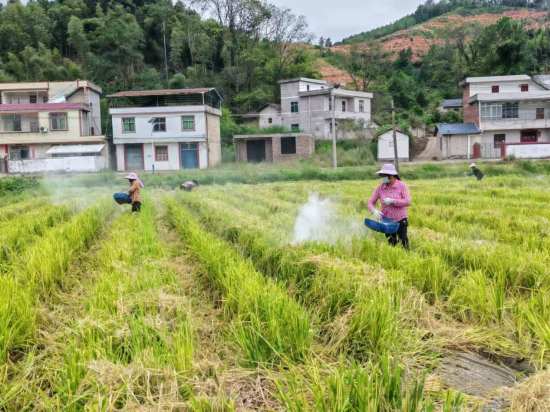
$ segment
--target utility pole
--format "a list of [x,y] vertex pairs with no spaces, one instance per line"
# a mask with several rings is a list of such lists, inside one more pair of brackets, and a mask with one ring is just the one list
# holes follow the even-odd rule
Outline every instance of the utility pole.
[[333,167],[335,170],[338,166],[337,165],[337,147],[336,140],[335,119],[335,110],[334,91],[334,87],[332,87],[331,90],[330,103],[331,101],[331,123],[333,147]]
[[394,155],[395,167],[398,173],[399,173],[398,148],[397,145],[396,124],[395,121],[395,108],[394,101],[392,98],[391,102],[392,120],[393,141],[394,149]]
[[166,76],[167,88],[168,86],[169,77],[168,70],[167,49],[166,46],[166,33],[165,24],[165,20],[163,17],[163,26],[164,44],[165,63]]

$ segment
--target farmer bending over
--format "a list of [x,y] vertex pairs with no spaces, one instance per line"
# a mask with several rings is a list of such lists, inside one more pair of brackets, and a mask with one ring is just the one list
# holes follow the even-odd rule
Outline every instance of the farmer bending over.
[[131,173],[124,178],[128,179],[130,183],[130,187],[127,193],[131,196],[132,212],[140,212],[141,204],[141,190],[144,186],[138,177],[136,173]]
[[180,185],[180,189],[183,190],[189,191],[189,192],[193,190],[193,188],[198,187],[199,185],[198,181],[194,180],[183,183],[183,184]]
[[[407,185],[401,181],[397,172],[394,166],[390,164],[382,165],[381,170],[375,173],[382,179],[382,183],[375,190],[367,205],[368,208],[377,220],[381,220],[383,216],[401,224],[396,234],[386,234],[388,242],[391,246],[396,246],[399,239],[406,250],[409,250],[409,240],[407,235],[408,219],[408,213],[407,209],[411,203],[409,191]],[[381,212],[374,208],[378,200],[381,200]]]
[[483,179],[484,175],[481,170],[477,168],[475,163],[471,163],[470,167],[472,171],[469,174],[468,172],[468,176],[472,176],[475,175],[478,181],[481,181]]

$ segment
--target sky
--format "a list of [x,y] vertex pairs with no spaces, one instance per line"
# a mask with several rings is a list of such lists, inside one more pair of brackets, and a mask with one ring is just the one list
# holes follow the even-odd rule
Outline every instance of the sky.
[[418,6],[426,0],[345,0],[341,1],[327,0],[270,0],[269,2],[278,6],[284,6],[293,10],[295,14],[306,16],[311,30],[317,38],[322,37],[330,37],[333,43],[351,35],[370,30],[388,24],[414,12]]

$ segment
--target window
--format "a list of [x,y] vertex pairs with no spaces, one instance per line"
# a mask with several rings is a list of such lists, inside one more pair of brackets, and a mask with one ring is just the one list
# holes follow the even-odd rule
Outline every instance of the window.
[[135,132],[135,119],[133,118],[124,118],[122,119],[123,127],[123,133],[131,133]]
[[273,123],[273,119],[272,118],[268,118],[268,123],[271,124]]
[[95,131],[94,127],[91,127],[91,135],[95,135]]
[[483,103],[481,107],[481,116],[482,120],[491,120],[502,119],[502,104],[500,103]]
[[502,107],[502,118],[509,119],[515,119],[519,118],[519,107],[518,103],[504,103]]
[[310,85],[307,85],[307,91],[310,91]]
[[328,99],[329,111],[332,111],[332,97],[329,97]]
[[166,132],[166,118],[155,118],[153,125],[153,132]]
[[536,118],[537,120],[544,119],[545,117],[545,109],[543,108],[537,108],[536,111]]
[[342,112],[345,112],[346,110],[346,102],[344,101],[342,101]]
[[333,132],[333,124],[331,121],[329,124],[329,132],[331,136]]
[[529,90],[529,86],[528,84],[524,84],[522,85],[521,86],[521,92],[528,92]]
[[298,132],[299,130],[299,124],[292,124],[291,127],[291,131],[294,132]]
[[296,138],[294,137],[285,137],[281,138],[281,154],[296,154]]
[[167,161],[169,160],[168,153],[168,146],[155,146],[155,160],[158,161]]
[[47,103],[48,99],[47,100],[47,96],[43,96],[42,101],[43,99],[43,103]]
[[537,142],[538,138],[538,134],[539,132],[535,130],[522,130],[521,133],[520,141],[523,143],[528,143]]
[[359,100],[359,112],[363,113],[364,111],[364,100]]
[[13,160],[17,160],[30,159],[31,157],[31,151],[29,146],[11,146],[9,149],[10,155],[10,159]]
[[67,113],[51,113],[50,116],[51,126],[51,130],[56,131],[67,131],[68,129],[67,117]]
[[37,103],[37,96],[35,93],[34,95],[30,95],[29,97],[29,101],[32,105],[33,104]]
[[499,86],[492,86],[492,93],[499,93]]
[[299,111],[298,106],[298,102],[291,102],[291,113],[298,113]]
[[505,141],[505,134],[495,134],[494,137],[494,145],[495,149],[497,149],[501,147],[501,143],[504,143]]
[[195,129],[195,116],[183,116],[182,119],[182,130],[185,131],[194,131]]
[[12,114],[14,115],[2,115],[3,131],[6,132],[21,132],[22,130],[22,116],[17,114]]

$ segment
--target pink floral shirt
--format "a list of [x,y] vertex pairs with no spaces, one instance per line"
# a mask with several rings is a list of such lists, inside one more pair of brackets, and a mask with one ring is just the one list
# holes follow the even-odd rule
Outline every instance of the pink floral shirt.
[[389,198],[394,199],[394,205],[386,205],[382,203],[381,211],[384,216],[395,221],[400,221],[408,217],[407,207],[409,207],[411,203],[409,191],[407,185],[401,181],[396,180],[391,188],[385,183],[380,184],[375,190],[372,196],[368,202],[368,209],[372,210],[378,200]]

